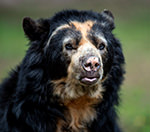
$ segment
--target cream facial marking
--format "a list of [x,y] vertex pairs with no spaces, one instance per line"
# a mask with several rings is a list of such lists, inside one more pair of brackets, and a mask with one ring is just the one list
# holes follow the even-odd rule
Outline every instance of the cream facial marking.
[[65,44],[69,43],[72,39],[71,37],[66,37],[63,41],[64,45]]
[[64,25],[62,25],[55,29],[51,35],[47,42],[46,46],[47,48],[53,36],[60,30],[64,29],[65,28],[69,28],[70,26],[66,24]]
[[[99,40],[100,41],[98,45],[99,47],[102,42],[105,46],[106,47],[108,46],[107,41],[104,37],[103,34],[97,33],[95,35]],[[100,51],[101,54],[105,53],[106,51],[107,53],[107,50],[105,47],[104,50]]]
[[95,36],[100,40],[107,46],[107,42],[105,38],[104,39],[104,35],[100,33],[96,33]]

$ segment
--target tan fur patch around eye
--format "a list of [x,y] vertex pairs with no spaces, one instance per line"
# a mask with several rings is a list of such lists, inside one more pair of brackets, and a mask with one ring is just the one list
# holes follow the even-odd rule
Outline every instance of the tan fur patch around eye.
[[81,45],[88,42],[90,40],[87,39],[87,35],[88,31],[90,31],[94,23],[93,21],[87,21],[83,23],[75,21],[71,22],[71,25],[72,23],[75,27],[77,31],[78,30],[81,32],[82,36],[82,38],[79,44],[80,45]]

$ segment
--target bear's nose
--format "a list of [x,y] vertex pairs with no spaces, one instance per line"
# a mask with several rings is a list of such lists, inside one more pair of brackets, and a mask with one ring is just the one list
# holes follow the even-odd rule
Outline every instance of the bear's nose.
[[84,70],[90,72],[91,71],[95,71],[95,72],[99,70],[100,68],[100,61],[98,57],[94,56],[90,56],[90,57],[84,59],[83,63],[82,67],[83,65]]

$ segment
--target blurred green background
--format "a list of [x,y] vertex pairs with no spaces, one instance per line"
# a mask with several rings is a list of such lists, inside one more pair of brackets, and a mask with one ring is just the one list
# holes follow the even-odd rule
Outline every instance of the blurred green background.
[[27,46],[28,41],[24,35],[22,27],[22,20],[24,16],[29,16],[35,19],[43,17],[49,17],[58,11],[65,9],[71,9],[92,10],[100,12],[104,9],[108,9],[112,11],[115,17],[116,29],[112,32],[119,38],[122,43],[125,56],[126,60],[126,74],[124,84],[122,85],[121,96],[122,101],[118,111],[120,119],[119,122],[124,130],[126,132],[150,132],[150,73],[150,0],[91,0],[55,0],[5,0],[1,0],[0,3],[0,82],[7,76],[9,71],[17,65],[22,59],[28,47]]

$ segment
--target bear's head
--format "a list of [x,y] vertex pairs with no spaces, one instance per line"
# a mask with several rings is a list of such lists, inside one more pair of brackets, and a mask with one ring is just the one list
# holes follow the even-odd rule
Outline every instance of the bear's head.
[[[115,62],[114,59],[117,53],[115,48],[120,48],[120,46],[112,33],[113,28],[114,30],[114,17],[110,11],[106,10],[100,13],[96,13],[91,11],[84,11],[69,10],[57,13],[56,15],[49,19],[42,19],[35,21],[30,18],[24,18],[23,26],[25,33],[30,40],[32,45],[35,43],[39,43],[40,51],[42,58],[41,64],[44,71],[44,77],[47,77],[47,81],[51,82],[53,86],[53,91],[55,95],[63,99],[70,98],[77,98],[86,95],[96,98],[101,98],[103,89],[102,86],[106,79],[111,77],[111,70],[113,65],[119,62]],[[36,48],[38,47],[32,46],[33,52],[34,51],[33,47]]]

